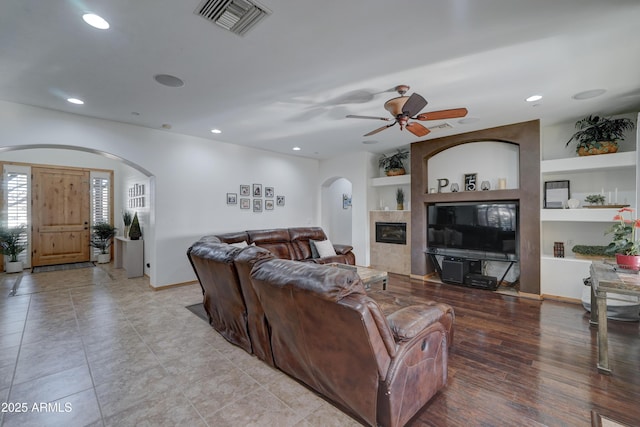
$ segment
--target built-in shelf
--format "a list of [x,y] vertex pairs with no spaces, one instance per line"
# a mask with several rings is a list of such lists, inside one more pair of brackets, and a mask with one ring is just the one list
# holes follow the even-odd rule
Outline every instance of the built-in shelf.
[[618,214],[618,208],[599,208],[597,209],[581,208],[579,209],[542,209],[540,216],[541,221],[559,221],[582,222],[613,222],[614,216]]
[[541,161],[541,174],[569,174],[584,171],[607,170],[611,170],[623,168],[635,168],[637,154],[635,150],[630,152],[621,152],[609,154],[577,157],[561,159],[545,160]]
[[371,179],[371,186],[376,187],[380,186],[403,185],[409,185],[411,182],[411,174],[406,174],[404,175],[393,176],[374,178]]

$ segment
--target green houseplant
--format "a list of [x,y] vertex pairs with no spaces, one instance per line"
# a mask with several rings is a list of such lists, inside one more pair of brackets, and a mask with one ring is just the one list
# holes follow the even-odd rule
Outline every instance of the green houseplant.
[[383,168],[387,176],[403,175],[406,173],[403,161],[409,157],[409,151],[405,150],[397,149],[397,152],[391,155],[387,155],[383,154],[379,161],[379,167]]
[[623,118],[613,119],[596,115],[590,115],[576,122],[575,127],[577,130],[566,143],[567,147],[572,141],[576,140],[576,152],[581,156],[597,154],[615,153],[618,149],[618,141],[624,140],[624,132],[632,130],[635,126],[633,121],[627,118]]
[[26,225],[18,225],[20,226],[8,227],[0,227],[0,253],[1,253],[9,258],[5,264],[5,272],[10,273],[19,272],[23,270],[22,261],[18,261],[18,255],[26,249],[26,245],[21,238],[26,231]]
[[607,234],[613,234],[613,240],[607,247],[605,251],[608,254],[615,254],[617,264],[627,268],[640,269],[640,243],[637,239],[636,234],[636,230],[640,225],[640,219],[633,219],[635,218],[626,219],[624,215],[628,212],[632,215],[633,209],[629,208],[621,208],[613,219],[616,223],[611,228],[604,233]]
[[113,238],[116,234],[116,228],[105,222],[99,222],[91,227],[92,231],[90,246],[91,246],[100,250],[100,254],[98,256],[98,263],[108,263],[110,260],[110,254],[108,250],[112,243]]
[[605,199],[604,195],[597,194],[593,194],[585,197],[585,201],[592,205],[604,205]]
[[403,210],[404,208],[404,192],[402,188],[397,188],[396,193],[397,210]]

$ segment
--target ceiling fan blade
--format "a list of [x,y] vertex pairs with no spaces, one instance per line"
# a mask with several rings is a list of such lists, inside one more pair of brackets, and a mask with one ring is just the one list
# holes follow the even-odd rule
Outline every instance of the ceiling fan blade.
[[424,121],[427,120],[439,120],[453,118],[465,117],[468,112],[466,108],[458,108],[454,109],[442,110],[418,114],[415,119]]
[[409,122],[405,127],[406,129],[415,135],[419,137],[421,137],[426,136],[429,132],[430,134],[430,130],[421,124],[419,123],[413,122]]
[[412,117],[419,113],[428,103],[422,96],[414,92],[409,98],[404,105],[402,109],[403,114],[407,116]]
[[390,118],[381,117],[371,116],[351,115],[347,115],[346,118],[350,118],[367,119],[371,119],[387,121],[393,120]]
[[378,133],[390,127],[394,126],[397,122],[395,120],[394,123],[384,126],[383,126],[368,133],[363,136],[370,136]]

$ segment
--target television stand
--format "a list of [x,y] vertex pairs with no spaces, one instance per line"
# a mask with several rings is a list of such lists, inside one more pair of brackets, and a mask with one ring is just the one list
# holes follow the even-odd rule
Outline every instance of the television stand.
[[[478,257],[468,258],[464,257],[443,255],[442,266],[438,261],[435,253],[427,253],[441,280],[445,283],[454,284],[484,289],[495,290],[503,283],[506,276],[517,261],[516,260],[500,259],[489,257]],[[486,261],[494,261],[507,262],[508,266],[502,275],[499,280],[493,276],[486,276],[482,274],[484,263]]]

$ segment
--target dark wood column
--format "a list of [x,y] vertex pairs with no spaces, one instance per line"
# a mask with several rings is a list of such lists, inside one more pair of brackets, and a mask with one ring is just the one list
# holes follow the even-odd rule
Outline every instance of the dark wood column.
[[[439,202],[501,200],[515,200],[519,202],[519,216],[520,293],[540,295],[540,122],[536,120],[526,122],[413,143],[411,147],[411,248],[411,273],[413,277],[423,277],[433,272],[433,267],[425,256],[427,227],[426,218],[427,205]],[[428,171],[428,160],[437,153],[452,147],[468,143],[483,141],[495,141],[519,145],[519,189],[467,192],[429,194]]]

